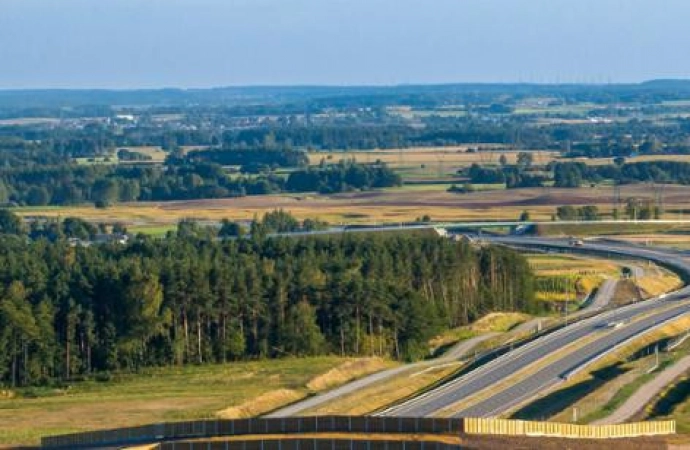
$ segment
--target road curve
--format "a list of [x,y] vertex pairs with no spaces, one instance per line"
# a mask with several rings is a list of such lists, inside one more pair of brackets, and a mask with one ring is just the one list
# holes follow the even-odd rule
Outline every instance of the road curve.
[[372,385],[378,382],[383,381],[410,370],[431,367],[440,364],[462,359],[480,343],[498,334],[496,333],[487,333],[482,335],[461,341],[437,358],[412,364],[408,364],[378,372],[348,383],[335,389],[308,398],[265,415],[266,418],[277,418],[295,416],[305,411],[322,405]]
[[[569,355],[550,364],[523,380],[469,408],[455,412],[455,416],[491,416],[500,414],[562,381],[561,377],[638,334],[646,332],[663,322],[690,312],[689,288],[686,287],[661,299],[654,299],[630,305],[583,320],[534,341],[440,387],[385,411],[380,415],[395,416],[432,416],[475,393],[493,386],[546,356],[557,354],[559,350],[571,343],[601,331],[609,322],[632,322],[622,327],[613,329]],[[645,248],[628,248],[616,245],[588,244],[581,251],[648,259],[671,266],[686,274],[690,273],[690,264],[677,254],[670,254],[661,250]],[[573,250],[567,243],[543,239],[517,238],[499,238],[492,241],[506,244],[540,246]],[[639,321],[631,321],[642,316]]]

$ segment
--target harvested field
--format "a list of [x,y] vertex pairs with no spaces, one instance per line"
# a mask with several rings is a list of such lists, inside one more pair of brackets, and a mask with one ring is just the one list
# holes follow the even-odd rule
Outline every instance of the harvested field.
[[[121,204],[107,209],[99,209],[84,206],[74,207],[16,208],[15,212],[23,216],[78,217],[97,222],[123,222],[138,226],[161,226],[173,224],[183,218],[193,217],[199,220],[218,221],[222,219],[247,220],[280,207],[301,219],[318,217],[331,223],[394,223],[413,220],[427,213],[435,221],[500,220],[515,220],[523,210],[527,210],[533,219],[550,220],[556,206],[568,204],[577,205],[596,204],[602,212],[610,211],[614,193],[612,187],[603,187],[574,189],[534,188],[494,191],[483,191],[467,194],[456,194],[443,191],[421,191],[409,192],[404,189],[324,195],[312,194],[251,196],[240,198]],[[667,186],[665,191],[666,207],[667,211],[673,210],[674,205],[685,205],[690,193],[690,186]],[[650,198],[653,194],[646,185],[635,185],[622,188],[622,197]],[[609,227],[609,232],[620,232],[620,227]],[[676,218],[676,215],[666,214],[664,218]],[[626,225],[626,233],[630,233],[631,225]]]

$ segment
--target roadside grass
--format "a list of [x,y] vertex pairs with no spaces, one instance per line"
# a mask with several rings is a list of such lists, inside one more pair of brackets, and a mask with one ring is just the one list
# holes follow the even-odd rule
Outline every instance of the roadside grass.
[[470,330],[478,334],[490,332],[504,332],[508,331],[531,318],[531,316],[527,314],[511,312],[498,312],[488,314],[477,320],[469,326]]
[[429,343],[430,354],[436,354],[441,349],[445,349],[458,342],[475,337],[479,333],[465,326],[448,330],[432,338]]
[[369,358],[361,358],[344,363],[312,378],[306,385],[309,390],[313,392],[318,392],[327,390],[339,385],[344,384],[352,380],[368,374],[381,371],[395,366],[391,361],[376,357]]
[[303,411],[300,415],[364,415],[372,413],[413,395],[425,389],[456,371],[462,363],[436,365],[416,365],[392,378],[381,381],[352,393],[341,397],[334,401]]
[[[245,404],[271,391],[282,389],[293,391],[303,398],[312,392],[306,385],[316,377],[355,359],[332,357],[315,357],[243,362],[214,365],[161,368],[144,370],[137,374],[115,374],[112,381],[104,382],[88,381],[75,383],[61,388],[28,389],[14,398],[0,398],[0,444],[36,444],[42,435],[139,425],[144,423],[212,418],[217,412],[231,407]],[[274,401],[265,407],[273,409],[283,405]],[[292,402],[293,397],[283,400]]]
[[640,277],[635,279],[636,284],[646,293],[648,297],[655,297],[665,293],[679,289],[683,284],[679,277],[667,270],[662,269],[662,273],[648,276]]

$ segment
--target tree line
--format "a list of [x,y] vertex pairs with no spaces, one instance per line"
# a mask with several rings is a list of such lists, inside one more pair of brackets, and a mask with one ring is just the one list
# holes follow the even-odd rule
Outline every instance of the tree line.
[[207,163],[194,163],[167,166],[85,165],[34,166],[0,169],[0,204],[38,205],[67,205],[91,202],[99,206],[107,206],[117,202],[140,201],[155,201],[234,197],[285,192],[304,192],[315,191],[332,193],[395,186],[401,183],[400,177],[384,164],[363,165],[352,161],[316,168],[300,169],[291,173],[287,178],[271,173],[256,175],[232,175],[219,164]]
[[491,166],[487,167],[475,163],[467,169],[458,172],[472,183],[479,184],[505,184],[506,188],[535,187],[544,186],[548,182],[552,182],[554,187],[565,188],[577,188],[586,183],[599,183],[605,180],[612,180],[619,184],[643,183],[647,182],[690,185],[690,163],[681,161],[649,161],[626,163],[624,158],[616,158],[613,164],[595,165],[589,165],[583,162],[553,162],[543,167],[533,167],[531,162],[527,164],[505,165],[498,167]]
[[440,330],[468,323],[490,310],[525,311],[533,308],[532,274],[524,257],[513,251],[497,247],[476,248],[428,234],[350,235],[334,237],[215,239],[202,228],[188,228],[161,240],[139,236],[127,245],[110,244],[72,247],[65,241],[32,240],[12,235],[0,235],[0,281],[0,343],[5,350],[0,355],[0,383],[10,387],[76,379],[114,371],[133,371],[145,366],[198,364],[255,358],[326,354],[390,356],[409,359],[425,356],[427,339]]

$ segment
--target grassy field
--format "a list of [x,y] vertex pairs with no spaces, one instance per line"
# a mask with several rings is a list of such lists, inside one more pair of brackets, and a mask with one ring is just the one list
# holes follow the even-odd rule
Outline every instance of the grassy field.
[[[253,413],[273,409],[330,385],[329,380],[337,384],[347,381],[348,375],[357,376],[393,365],[389,362],[361,363],[353,365],[352,360],[334,357],[287,359],[191,367],[148,370],[136,375],[123,375],[110,382],[80,382],[61,389],[40,388],[27,390],[13,398],[0,396],[0,444],[36,444],[41,435],[127,426],[163,421],[211,418],[228,412],[229,407],[242,409],[237,415],[246,413],[243,408],[250,404],[254,405]],[[332,370],[339,367],[337,377]]]
[[151,163],[163,163],[168,154],[167,152],[163,151],[161,147],[153,146],[138,146],[136,147],[118,147],[132,152],[133,152],[142,154],[151,157],[151,161],[144,161]]

